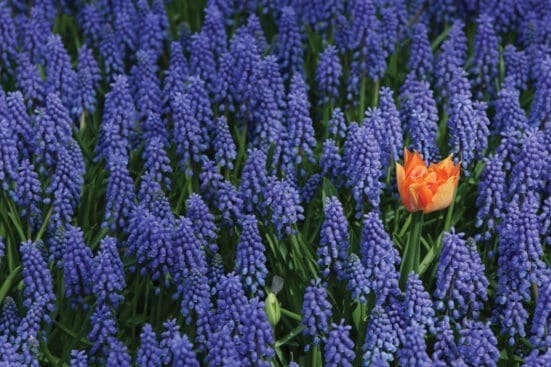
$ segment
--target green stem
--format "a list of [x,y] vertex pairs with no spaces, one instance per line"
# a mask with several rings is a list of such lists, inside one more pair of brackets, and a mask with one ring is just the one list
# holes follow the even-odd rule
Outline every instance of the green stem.
[[53,206],[51,206],[48,212],[40,229],[36,237],[35,242],[41,239],[47,227],[48,223],[53,211]]
[[364,113],[365,109],[365,98],[366,90],[367,78],[362,78],[360,93],[360,99],[358,115],[358,121],[360,124],[363,120]]
[[275,348],[279,348],[298,335],[304,330],[305,326],[304,325],[300,325],[293,329],[287,336],[275,342]]
[[400,284],[403,288],[407,280],[408,275],[413,271],[417,272],[419,270],[420,258],[420,246],[423,222],[423,212],[419,211],[411,214],[412,218],[412,227],[410,231],[403,257],[400,271],[401,275],[400,280]]
[[378,104],[379,91],[380,81],[375,81],[373,85],[373,93],[371,106],[375,108]]
[[301,321],[302,320],[301,315],[295,313],[284,308],[281,308],[281,314],[293,319],[297,321]]
[[312,366],[315,367],[319,367],[323,365],[322,362],[320,346],[319,345],[315,345],[313,349],[313,357]]
[[6,295],[10,290],[19,274],[20,274],[22,269],[21,265],[20,265],[13,270],[3,282],[1,287],[0,290],[0,303],[3,301]]

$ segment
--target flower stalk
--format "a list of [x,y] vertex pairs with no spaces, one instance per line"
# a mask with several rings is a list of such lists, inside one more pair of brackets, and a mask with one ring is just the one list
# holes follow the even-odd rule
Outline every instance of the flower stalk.
[[400,271],[400,283],[401,287],[404,287],[410,272],[418,272],[420,261],[420,247],[424,215],[422,211],[410,213],[411,221],[411,227],[402,260]]

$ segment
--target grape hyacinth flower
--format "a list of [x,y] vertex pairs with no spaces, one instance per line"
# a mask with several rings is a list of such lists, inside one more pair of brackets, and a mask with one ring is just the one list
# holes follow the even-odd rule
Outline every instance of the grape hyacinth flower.
[[365,340],[362,350],[363,350],[363,365],[374,365],[376,360],[381,366],[382,361],[386,361],[388,363],[394,360],[394,356],[397,350],[399,344],[399,340],[395,328],[387,312],[383,307],[376,305],[372,310],[369,318]]
[[495,103],[495,108],[496,112],[492,120],[492,130],[496,132],[513,131],[528,128],[528,120],[525,112],[520,105],[520,94],[519,90],[509,84],[506,83],[498,93],[497,99]]
[[476,319],[488,298],[486,293],[489,283],[484,273],[485,269],[474,243],[470,240],[465,241],[463,232],[456,234],[453,230],[444,234],[442,252],[438,262],[436,274],[436,288],[433,294],[437,300],[436,309],[449,311],[453,319],[458,320],[465,316]]
[[362,304],[367,303],[367,296],[370,294],[372,287],[371,273],[365,268],[360,259],[356,254],[352,253],[349,257],[345,270],[346,270],[345,278],[347,282],[346,288],[351,292],[352,299],[357,300]]
[[98,3],[91,3],[83,6],[82,11],[81,9],[77,15],[78,22],[77,24],[82,26],[82,31],[84,38],[86,42],[93,46],[98,46],[101,40],[102,34],[103,33],[102,28],[104,24],[104,20]]
[[286,108],[286,97],[284,81],[280,71],[276,56],[272,55],[268,55],[263,58],[260,62],[258,66],[258,75],[255,76],[256,79],[259,76],[268,83],[275,99],[276,103],[280,110],[284,111]]
[[186,335],[177,335],[170,341],[170,348],[172,355],[172,366],[177,367],[199,367],[200,365],[198,361],[195,353],[193,349],[193,346]]
[[91,329],[88,334],[87,339],[93,344],[90,350],[90,355],[93,355],[110,345],[110,341],[114,338],[117,333],[117,327],[115,318],[110,308],[107,306],[101,304],[96,306],[94,312],[90,318]]
[[242,230],[236,251],[236,256],[235,271],[242,277],[244,285],[250,295],[263,295],[262,289],[265,285],[265,281],[268,271],[266,267],[266,257],[264,253],[265,249],[261,239],[256,218],[254,215],[245,215],[240,222]]
[[401,347],[397,352],[399,364],[402,366],[429,366],[433,363],[427,353],[427,347],[425,341],[425,329],[414,321],[403,331],[403,339],[401,342]]
[[264,53],[268,48],[268,44],[261,25],[260,20],[256,14],[252,13],[247,17],[247,25],[237,30],[238,33],[241,30],[248,33],[253,36],[256,40],[257,48],[260,52],[260,53]]
[[12,65],[15,63],[17,54],[17,47],[16,28],[8,4],[4,3],[0,5],[0,61],[3,69],[9,72],[13,72]]
[[3,118],[0,122],[0,181],[2,185],[2,189],[7,191],[9,187],[12,183],[16,182],[18,175],[19,162],[18,161],[18,153],[14,127]]
[[122,293],[126,286],[123,264],[119,255],[116,240],[111,237],[104,237],[100,243],[100,250],[94,259],[93,268],[91,272],[91,279],[93,290],[99,305],[109,305],[116,309],[124,299]]
[[35,243],[30,240],[21,244],[20,249],[23,268],[22,273],[24,288],[24,294],[25,298],[23,304],[27,309],[31,309],[34,303],[41,303],[44,308],[43,319],[48,322],[50,319],[47,313],[53,311],[56,298],[53,289],[53,284],[52,275],[49,269],[46,261],[43,255],[43,243],[40,241]]
[[83,233],[80,228],[68,225],[65,232],[66,240],[66,244],[63,253],[63,277],[65,285],[65,296],[70,299],[73,307],[78,304],[83,305],[85,309],[87,306],[84,302],[84,298],[92,293],[92,284],[89,276],[92,272],[92,251],[84,242]]
[[162,119],[158,113],[152,112],[147,113],[147,117],[140,122],[140,128],[142,132],[142,139],[147,142],[154,138],[159,138],[165,147],[169,146],[169,140],[166,121]]
[[158,281],[168,286],[168,278],[166,277],[169,273],[175,260],[174,255],[170,229],[165,221],[155,215],[149,210],[142,205],[137,205],[132,215],[129,224],[130,228],[127,242],[128,246],[127,255],[136,256],[137,262],[140,266],[140,274],[145,275],[148,271],[153,281]]
[[93,113],[96,107],[96,91],[101,80],[100,70],[91,50],[84,44],[79,50],[76,80],[76,92],[75,94],[71,112],[76,116],[80,116],[84,110]]
[[506,84],[520,90],[526,90],[530,69],[528,56],[524,50],[517,50],[514,45],[507,45],[503,52],[503,56],[506,69],[505,77],[506,81]]
[[372,285],[376,295],[376,305],[383,305],[388,295],[392,295],[399,291],[398,282],[399,278],[399,274],[395,267],[400,263],[400,256],[398,252],[394,247],[389,235],[385,230],[382,222],[377,212],[373,211],[363,217],[363,222],[362,237],[360,245],[361,259],[364,266],[371,275]]
[[77,142],[73,140],[67,142],[66,146],[58,150],[58,161],[52,176],[52,180],[50,186],[46,189],[46,193],[53,195],[52,202],[52,211],[50,227],[55,228],[71,221],[71,218],[78,205],[84,182],[85,164],[83,154]]
[[509,184],[509,195],[534,193],[543,192],[545,184],[545,175],[546,163],[549,156],[548,149],[545,142],[545,132],[538,130],[532,129],[527,131],[521,142],[521,148],[518,157],[514,162],[511,174],[511,178]]
[[467,365],[478,366],[496,366],[500,354],[496,346],[497,344],[497,340],[490,328],[489,323],[485,323],[464,319],[463,327],[459,332],[458,350],[461,356]]
[[106,363],[106,367],[132,367],[131,358],[128,349],[121,341],[114,337],[110,337],[108,341],[109,349],[107,356]]
[[107,165],[109,175],[107,183],[106,200],[106,204],[104,220],[104,225],[108,226],[111,231],[116,231],[117,228],[125,228],[133,208],[135,199],[134,184],[127,167],[128,163],[128,157],[122,154],[116,153],[111,156]]
[[20,157],[29,159],[32,152],[34,135],[30,117],[27,111],[27,108],[25,104],[25,100],[20,91],[7,93],[6,99],[7,115],[7,121],[13,121],[14,126],[15,136],[17,143],[17,147]]
[[382,185],[379,179],[382,171],[381,166],[381,154],[379,145],[372,131],[367,126],[350,125],[344,148],[344,173],[347,179],[346,185],[352,189],[354,199],[356,203],[357,216],[360,216],[365,198],[372,208],[378,208],[380,200],[380,190]]
[[162,25],[162,17],[150,10],[140,18],[140,32],[138,36],[138,48],[141,50],[150,50],[155,58],[162,54],[163,47],[163,43],[166,38],[166,32],[163,32]]
[[466,61],[468,48],[467,38],[463,32],[464,24],[462,20],[455,20],[446,40],[442,44],[440,54],[436,57],[434,78],[436,89],[440,91],[439,95],[442,100],[446,101],[450,96],[448,89],[455,73],[453,68],[462,69]]
[[46,44],[46,80],[45,85],[47,94],[54,93],[58,94],[66,108],[71,108],[74,102],[73,97],[77,79],[77,76],[72,67],[70,58],[65,48],[59,35],[51,35]]
[[37,351],[41,328],[41,322],[46,316],[47,308],[45,297],[39,296],[30,306],[25,316],[21,320],[20,324],[18,326],[15,334],[14,345],[20,345],[22,350],[23,363],[29,365],[38,366],[37,362],[31,363],[38,358]]
[[218,186],[214,206],[221,212],[222,216],[223,224],[231,226],[232,225],[239,222],[242,216],[243,206],[243,202],[237,190],[233,184],[227,180],[223,180]]
[[124,62],[125,52],[123,43],[118,42],[117,35],[109,24],[103,25],[102,39],[99,45],[99,52],[103,60],[103,68],[109,81],[114,81],[116,76],[124,74],[125,70]]
[[348,257],[349,240],[348,223],[344,213],[343,207],[337,197],[327,197],[324,203],[324,220],[321,226],[320,237],[320,243],[317,251],[318,259],[318,265],[324,278],[327,278],[332,269],[341,280],[345,278],[345,270]]
[[525,198],[521,205],[515,197],[505,208],[505,215],[498,229],[499,238],[498,249],[498,267],[497,271],[498,281],[496,293],[496,302],[497,306],[494,310],[494,315],[501,325],[502,331],[510,336],[509,343],[514,344],[516,335],[525,336],[525,325],[529,316],[522,303],[531,299],[530,291],[532,284],[540,285],[545,280],[543,272],[545,265],[542,260],[543,252],[539,232],[539,224],[536,212],[538,205],[538,197],[533,193]]
[[326,367],[352,367],[355,358],[354,343],[350,336],[351,326],[345,324],[343,319],[339,324],[332,323],[331,330],[327,339],[325,347],[324,362]]
[[325,49],[319,56],[318,64],[316,70],[316,79],[320,94],[321,97],[319,101],[321,103],[334,103],[339,96],[340,80],[342,73],[342,67],[338,56],[337,49],[332,45],[328,45]]
[[231,335],[230,330],[227,326],[223,325],[209,336],[208,343],[208,352],[206,360],[210,366],[220,366],[235,367],[242,366],[242,361],[239,355],[237,347]]
[[422,282],[419,278],[418,274],[411,272],[408,276],[404,297],[401,307],[402,321],[405,325],[404,329],[414,324],[434,334],[434,324],[435,314],[430,296],[424,287]]
[[443,316],[441,320],[437,323],[435,337],[436,335],[436,340],[434,344],[434,351],[432,355],[432,358],[436,366],[441,367],[452,365],[463,365],[466,363],[461,359],[455,340],[454,331],[450,326],[450,321],[448,316]]
[[419,80],[428,80],[431,76],[433,68],[433,56],[430,43],[428,36],[428,31],[426,25],[420,21],[413,26],[410,48],[410,56],[408,62],[408,67],[409,71],[414,73]]
[[475,157],[476,140],[477,136],[477,129],[473,106],[472,102],[468,95],[452,95],[450,102],[450,107],[448,125],[450,138],[449,142],[452,154],[456,155],[456,160],[461,162],[464,172],[468,172],[467,170],[471,162]]
[[400,114],[405,123],[406,129],[411,141],[410,148],[419,152],[426,161],[433,161],[439,159],[439,153],[436,144],[436,139],[439,119],[437,106],[433,98],[433,94],[428,83],[413,79],[410,74],[405,81],[400,94],[401,108]]
[[155,62],[155,57],[150,49],[141,50],[136,53],[136,62],[131,71],[131,86],[134,92],[133,97],[140,116],[145,117],[151,112],[157,113],[161,113],[161,91],[160,82],[157,77],[158,67]]
[[248,99],[250,94],[250,90],[252,86],[253,75],[257,69],[261,59],[257,49],[255,39],[247,32],[242,32],[236,34],[231,40],[229,52],[224,53],[220,61],[220,77],[226,88],[225,101],[232,112],[234,109],[240,115],[244,115],[249,107]]
[[365,112],[365,116],[362,125],[371,131],[379,145],[382,174],[386,174],[388,168],[391,160],[390,155],[391,151],[390,142],[389,129],[385,124],[387,123],[383,118],[381,110],[377,107],[369,107]]
[[271,214],[270,219],[276,230],[278,237],[281,238],[285,235],[290,235],[295,233],[296,231],[293,227],[296,223],[304,218],[303,214],[304,210],[300,204],[300,198],[297,190],[287,181],[281,181],[271,177],[269,179],[263,194],[264,198],[264,203],[270,210]]
[[341,175],[343,168],[342,158],[339,153],[339,149],[335,140],[331,139],[324,140],[321,156],[319,160],[319,164],[322,169],[322,174],[326,177],[330,179],[335,185],[340,186],[342,180]]
[[209,38],[204,32],[200,32],[193,35],[192,38],[190,60],[190,74],[198,77],[205,82],[205,87],[211,96],[219,95],[218,89],[220,85],[214,51]]
[[396,162],[402,154],[403,140],[403,134],[401,125],[400,116],[397,110],[393,97],[393,90],[387,87],[381,87],[379,94],[380,98],[379,107],[383,121],[385,121],[387,131],[386,134],[388,141],[388,146],[390,154],[390,158]]
[[346,137],[347,127],[345,118],[344,114],[340,108],[336,107],[332,112],[331,117],[328,121],[328,132],[330,136],[336,140]]
[[215,160],[220,166],[225,167],[232,171],[233,167],[233,163],[237,157],[237,153],[235,144],[232,136],[229,129],[228,123],[223,116],[216,119],[215,126],[216,124],[215,132],[215,136],[213,140],[213,144],[215,151]]
[[[286,124],[288,135],[289,150],[287,153],[293,167],[297,167],[305,160],[312,162],[314,161],[313,151],[316,145],[315,135],[312,120],[309,113],[309,103],[306,94],[297,92],[288,95],[287,124]],[[302,171],[299,174],[304,175]]]
[[240,335],[239,339],[240,343],[238,347],[240,354],[245,360],[243,362],[245,366],[252,366],[267,367],[271,366],[269,361],[275,354],[273,347],[274,341],[273,331],[266,315],[264,302],[259,301],[257,296],[249,300],[242,313],[242,317],[241,324],[238,331]]
[[199,122],[204,144],[208,147],[208,143],[210,142],[209,136],[214,130],[213,112],[211,106],[211,102],[209,98],[205,83],[202,79],[196,76],[192,76],[188,78],[186,86],[186,93],[189,97],[189,103],[190,111],[197,120]]
[[2,336],[6,337],[10,339],[14,337],[21,320],[17,306],[13,298],[7,295],[2,302],[2,307],[0,311],[0,337]]
[[203,275],[207,273],[207,266],[205,256],[205,252],[200,241],[195,235],[193,223],[189,218],[181,217],[176,220],[172,235],[172,244],[175,257],[175,268],[170,270],[174,273],[174,277],[176,281],[191,274],[192,270],[196,270]]
[[21,52],[18,57],[18,59],[15,76],[15,85],[21,92],[25,98],[26,106],[38,105],[43,102],[44,94],[44,84],[37,67],[31,60],[29,54],[25,52]]
[[506,184],[506,174],[503,168],[503,163],[501,158],[494,154],[484,160],[485,165],[478,187],[477,207],[478,207],[476,227],[486,227],[485,231],[480,235],[484,240],[488,241],[497,228],[497,222],[502,218],[503,208],[505,204]]
[[278,59],[285,78],[290,80],[290,76],[295,72],[300,72],[303,63],[304,53],[302,46],[302,36],[294,9],[290,6],[282,7],[281,14],[282,14],[279,23],[278,46]]
[[210,324],[213,316],[210,312],[211,306],[210,298],[211,292],[209,288],[208,278],[199,269],[193,268],[186,276],[178,287],[178,292],[181,296],[181,302],[180,306],[181,312],[184,317],[187,324],[191,324],[192,320],[192,315],[196,314],[196,340],[199,348],[207,341],[211,331]]
[[170,160],[168,156],[163,143],[160,137],[156,136],[148,140],[142,155],[142,158],[144,162],[144,168],[155,181],[163,185],[167,188],[171,188],[169,175],[172,173],[172,169],[170,165]]
[[533,316],[531,329],[532,335],[530,339],[531,344],[538,347],[543,348],[549,347],[549,331],[551,323],[551,284],[549,281],[549,271],[547,271],[547,277],[543,284],[538,288],[538,296]]
[[203,139],[200,122],[193,114],[191,106],[191,97],[187,94],[180,94],[175,95],[171,103],[174,125],[174,137],[176,145],[176,150],[180,159],[180,164],[188,176],[192,176],[191,161],[199,162],[208,145]]
[[205,9],[205,16],[201,32],[205,34],[208,38],[216,55],[217,59],[219,59],[223,50],[227,50],[227,36],[226,34],[224,14],[221,12],[219,7],[215,5],[208,5]]
[[69,363],[70,367],[88,367],[88,361],[87,363],[88,358],[85,350],[77,350],[73,349],[75,350],[71,350],[71,359]]
[[188,77],[188,65],[183,53],[182,46],[179,42],[172,41],[170,45],[170,57],[168,67],[164,72],[163,89],[162,88],[164,110],[166,111],[170,110],[173,115],[175,113],[171,108],[172,99],[180,93],[185,93],[185,83]]
[[96,148],[97,155],[96,160],[104,158],[108,163],[112,155],[117,154],[127,155],[130,148],[130,139],[134,128],[137,115],[132,97],[130,93],[127,76],[122,75],[114,76],[114,81],[111,85],[111,90],[105,95],[105,104],[102,121],[98,137],[98,144]]
[[[283,110],[278,106],[282,103],[278,96],[278,84],[272,86],[270,81],[264,73],[263,68],[256,68],[250,87],[251,98],[248,107],[250,114],[247,128],[251,130],[251,141],[252,147],[260,149],[267,153],[270,146],[279,142],[283,128],[282,119],[283,121]],[[300,104],[295,108],[303,108]],[[299,113],[304,112],[299,109]],[[300,113],[298,117],[303,117]],[[246,128],[243,125],[242,129]]]
[[327,293],[326,284],[317,279],[316,281],[312,280],[310,284],[306,289],[304,296],[304,300],[302,308],[302,323],[305,327],[303,334],[312,337],[314,345],[319,344],[329,332],[329,320],[332,314],[332,306],[327,297]]
[[36,117],[35,130],[35,135],[33,151],[36,156],[34,164],[39,168],[39,173],[52,169],[57,164],[57,154],[61,148],[65,147],[68,141],[71,140],[71,129],[72,123],[68,111],[62,103],[57,94],[48,94],[46,101],[46,108]]
[[241,176],[240,194],[244,202],[244,208],[247,213],[251,213],[255,211],[263,212],[262,195],[268,181],[266,169],[266,154],[260,150],[256,149],[252,149],[248,151],[248,155],[243,168]]
[[474,49],[473,60],[470,73],[474,74],[473,87],[478,90],[477,98],[481,100],[485,92],[493,96],[495,89],[495,80],[498,74],[499,52],[499,37],[497,36],[493,27],[494,19],[486,14],[481,14],[477,20],[477,31],[474,40]]
[[[549,128],[548,118],[551,114],[550,92],[551,90],[551,77],[549,76],[551,69],[551,58],[547,57],[538,64],[535,64],[540,67],[539,74],[534,75],[535,83],[535,92],[533,101],[530,110],[530,118],[529,120],[530,126],[534,127],[545,126]],[[537,72],[536,67],[538,66],[532,66],[532,71]]]
[[233,272],[222,277],[219,284],[216,285],[216,293],[217,295],[215,320],[217,325],[225,325],[230,334],[234,336],[242,322],[242,313],[248,304],[248,300],[246,296],[239,276]]
[[218,247],[215,242],[217,235],[217,227],[215,223],[215,219],[213,214],[209,212],[209,209],[199,194],[194,193],[186,200],[187,212],[187,217],[191,220],[195,234],[203,246],[208,247],[211,251],[216,252]]
[[[211,160],[205,157],[202,162],[202,170],[199,176],[200,185],[200,189],[202,193],[205,198],[212,202],[217,198],[220,186],[224,180],[224,178],[220,172],[218,166]],[[228,184],[232,184],[228,182]]]
[[537,367],[546,366],[551,363],[551,349],[547,348],[542,354],[539,354],[539,350],[535,349],[524,359],[523,367]]
[[113,7],[114,18],[112,22],[117,39],[124,45],[125,54],[129,52],[135,55],[138,31],[137,25],[140,21],[139,16],[133,4],[131,3],[122,3],[120,4],[114,4]]
[[180,335],[180,327],[177,323],[176,319],[167,319],[163,324],[163,330],[161,333],[159,346],[161,350],[162,358],[162,363],[166,365],[170,365],[172,356],[170,349],[170,345],[173,339]]
[[150,324],[146,323],[143,328],[140,334],[140,346],[137,353],[136,361],[139,366],[148,367],[159,367],[162,365],[161,356],[161,350],[158,343],[157,336],[153,330]]

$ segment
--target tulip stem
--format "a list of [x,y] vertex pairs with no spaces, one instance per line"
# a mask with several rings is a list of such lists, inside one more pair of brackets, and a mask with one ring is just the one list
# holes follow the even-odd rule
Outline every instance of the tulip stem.
[[411,219],[411,227],[408,239],[403,256],[400,271],[401,275],[400,280],[400,284],[402,288],[405,286],[409,273],[413,271],[418,272],[420,261],[420,247],[423,222],[423,211],[415,212],[410,215]]

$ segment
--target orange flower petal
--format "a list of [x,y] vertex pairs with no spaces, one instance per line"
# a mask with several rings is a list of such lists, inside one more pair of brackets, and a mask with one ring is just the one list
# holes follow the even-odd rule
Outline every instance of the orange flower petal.
[[459,181],[457,176],[453,176],[448,178],[448,179],[444,184],[440,186],[434,194],[431,201],[425,205],[423,211],[425,214],[440,210],[448,207],[451,203],[455,194],[456,189]]
[[396,163],[396,174],[398,190],[402,201],[407,210],[411,212],[422,210],[426,213],[428,213],[442,209],[450,205],[455,193],[459,178],[460,164],[454,164],[451,155],[439,162],[431,165],[427,167],[420,154],[417,152],[404,149],[404,166]]

